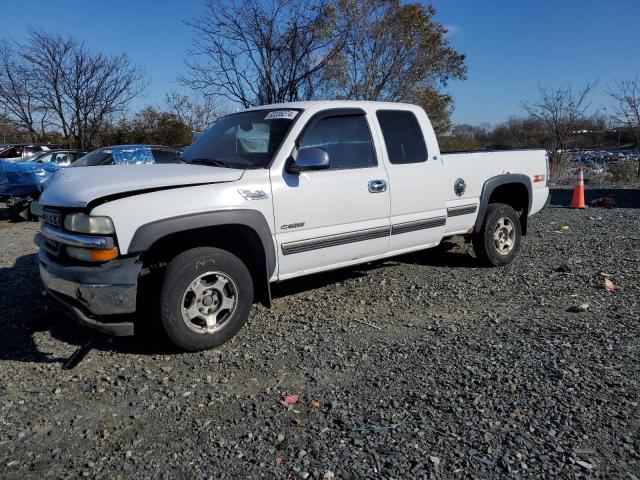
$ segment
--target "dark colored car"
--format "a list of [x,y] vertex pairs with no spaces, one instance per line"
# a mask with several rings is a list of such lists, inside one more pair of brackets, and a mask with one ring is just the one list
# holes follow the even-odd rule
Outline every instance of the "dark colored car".
[[112,146],[96,149],[70,165],[72,167],[81,167],[111,165],[140,164],[167,163],[178,163],[180,158],[181,150],[177,148],[154,145],[122,145],[118,146]]
[[7,160],[13,163],[32,157],[43,152],[49,152],[49,151],[61,149],[61,146],[56,144],[40,144],[33,143],[29,144],[13,144],[5,146],[5,148],[0,150],[0,159]]

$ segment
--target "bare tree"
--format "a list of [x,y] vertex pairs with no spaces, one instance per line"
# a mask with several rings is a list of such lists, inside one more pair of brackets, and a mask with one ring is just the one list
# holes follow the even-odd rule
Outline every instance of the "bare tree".
[[143,93],[145,87],[143,71],[133,64],[126,54],[108,55],[92,51],[83,43],[72,37],[65,37],[40,31],[32,31],[26,43],[9,45],[6,41],[0,51],[0,104],[11,121],[29,131],[34,140],[43,140],[47,129],[53,128],[60,131],[69,144],[82,148],[88,148],[112,116],[125,111],[130,101]]
[[182,83],[205,95],[217,95],[246,107],[261,104],[300,100],[312,98],[318,85],[322,82],[322,71],[343,46],[343,35],[334,30],[336,11],[330,0],[274,0],[267,2],[259,0],[204,0],[204,14],[186,23],[194,30],[195,39],[189,53],[191,59],[187,61],[189,75],[181,79]]
[[16,126],[27,131],[32,141],[42,141],[48,124],[48,113],[40,101],[37,91],[37,83],[33,72],[29,65],[22,62],[13,45],[5,41],[0,46],[0,108],[6,119]]
[[[607,88],[607,92],[615,101],[614,112],[611,116],[614,122],[629,129],[635,139],[636,145],[636,149],[640,151],[640,79],[637,77],[620,81],[615,81],[613,85]],[[640,160],[639,158],[637,178],[640,182]]]
[[567,148],[569,141],[573,136],[579,122],[585,118],[585,113],[589,107],[588,98],[596,83],[594,82],[587,85],[578,92],[574,92],[571,86],[548,89],[539,87],[540,98],[534,102],[524,102],[522,106],[530,116],[542,122],[546,128],[549,141],[547,148],[551,166],[551,177],[557,178],[566,172],[568,159],[564,153]]
[[95,137],[113,115],[125,111],[130,101],[142,94],[145,88],[143,71],[131,62],[126,54],[114,55],[107,55],[90,50],[85,44],[72,37],[65,37],[40,31],[33,31],[25,44],[20,46],[20,55],[36,79],[35,95],[47,111],[52,113],[52,120],[71,144],[81,148],[88,148]]
[[228,112],[220,108],[211,96],[191,96],[180,93],[176,91],[172,91],[166,94],[165,99],[166,108],[169,113],[176,115],[179,119],[190,127],[193,131],[203,131],[210,127],[218,118],[224,115]]

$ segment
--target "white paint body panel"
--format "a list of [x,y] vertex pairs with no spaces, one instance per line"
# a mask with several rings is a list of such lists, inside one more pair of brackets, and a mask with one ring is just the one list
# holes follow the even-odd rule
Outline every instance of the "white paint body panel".
[[[114,195],[123,196],[92,208],[91,214],[108,216],[113,219],[120,251],[125,255],[137,229],[145,224],[173,217],[230,209],[251,209],[262,213],[270,227],[277,257],[277,268],[270,280],[275,281],[374,260],[437,245],[444,236],[466,232],[474,225],[478,212],[447,218],[447,225],[283,255],[283,245],[341,234],[391,227],[395,224],[446,216],[447,209],[479,204],[483,186],[489,178],[506,173],[519,173],[531,178],[535,175],[546,175],[545,152],[540,150],[472,153],[441,155],[431,124],[421,108],[412,105],[375,102],[330,101],[281,104],[276,107],[303,109],[268,169],[243,170],[191,165],[143,165],[72,168],[59,170],[40,197],[44,206],[84,207],[93,200]],[[309,118],[319,111],[332,108],[362,108],[366,113],[378,162],[376,167],[342,170],[328,170],[289,175],[284,170],[286,162],[294,150],[295,140]],[[383,138],[375,114],[380,109],[409,110],[415,113],[423,132],[429,155],[427,162],[407,165],[391,165],[388,160]],[[533,196],[530,215],[540,210],[548,198],[546,182],[533,183]],[[368,180],[386,180],[389,189],[382,193],[369,193]],[[248,201],[239,193],[240,189],[265,191],[268,198]],[[463,178],[467,186],[463,195],[457,197],[453,187],[458,178]],[[290,228],[281,227],[301,223],[305,224]]]
[[[309,118],[320,110],[308,108],[302,115],[270,170],[274,206],[276,243],[278,247],[280,280],[303,275],[327,266],[383,255],[388,251],[389,237],[379,238],[329,247],[290,255],[283,255],[282,246],[287,243],[382,227],[389,227],[390,196],[388,191],[373,194],[368,191],[369,180],[388,180],[384,165],[380,159],[381,147],[374,134],[372,138],[378,161],[378,166],[366,168],[304,172],[296,176],[285,172],[284,166],[294,147],[294,142]],[[373,110],[366,105],[358,105],[366,111],[370,130],[375,128]],[[296,223],[305,223],[300,228],[286,229],[281,227]]]
[[[497,151],[442,154],[444,181],[448,187],[447,208],[465,205],[479,204],[484,184],[490,178],[510,173],[515,174],[522,174],[532,179],[536,175],[542,175],[547,176],[545,150],[518,150],[516,151]],[[478,211],[474,213],[448,218],[445,235],[453,235],[468,232],[474,225]],[[538,212],[544,207],[549,193],[545,182],[532,183],[532,203],[530,207],[529,216]],[[464,178],[467,187],[464,194],[459,197],[454,194],[453,186],[458,178]]]
[[[381,144],[379,157],[383,159],[388,173],[391,198],[390,221],[393,225],[445,216],[446,185],[443,181],[444,172],[439,157],[439,147],[431,124],[423,110],[415,105],[403,104],[390,106],[386,104],[379,105],[373,110],[400,110],[412,112],[417,119],[423,134],[428,154],[427,160],[421,163],[403,164],[391,164],[389,160],[384,142],[384,137],[377,120],[375,124],[376,133]],[[439,243],[444,234],[445,226],[441,226],[390,236],[389,251],[402,251],[408,248],[433,246]]]
[[63,205],[71,207],[83,207],[93,200],[102,197],[140,190],[147,190],[184,185],[236,181],[242,176],[243,170],[197,165],[173,164],[141,164],[137,165],[113,165],[86,167],[76,167],[59,169],[47,184],[41,197],[43,203],[54,205]]

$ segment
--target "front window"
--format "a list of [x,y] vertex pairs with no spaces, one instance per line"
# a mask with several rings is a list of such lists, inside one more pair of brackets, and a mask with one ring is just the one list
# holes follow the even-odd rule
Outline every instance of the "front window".
[[329,155],[331,169],[346,169],[371,167],[377,165],[374,149],[367,121],[364,115],[346,115],[324,118],[319,121],[306,131],[299,143],[300,148],[323,148]]
[[219,119],[183,153],[181,159],[187,163],[212,165],[230,168],[255,169],[268,167],[295,119],[301,111],[290,109],[264,109],[232,114]]
[[108,148],[101,149],[95,150],[77,160],[70,165],[76,167],[107,165],[113,162],[112,150]]
[[53,153],[49,153],[49,154],[42,155],[35,159],[36,162],[41,163],[47,163],[51,162],[54,155]]

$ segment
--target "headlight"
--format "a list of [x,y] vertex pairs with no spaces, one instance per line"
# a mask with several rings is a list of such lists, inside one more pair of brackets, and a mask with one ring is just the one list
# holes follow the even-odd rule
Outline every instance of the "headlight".
[[113,222],[109,217],[101,216],[94,216],[83,214],[72,214],[66,216],[64,222],[64,226],[67,230],[80,233],[95,234],[111,234],[115,233]]

